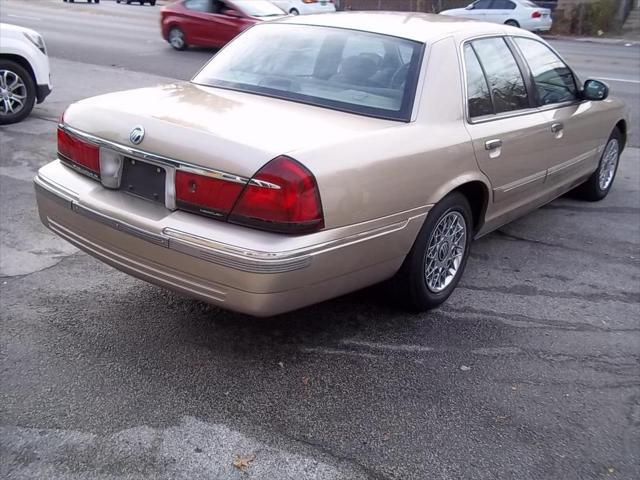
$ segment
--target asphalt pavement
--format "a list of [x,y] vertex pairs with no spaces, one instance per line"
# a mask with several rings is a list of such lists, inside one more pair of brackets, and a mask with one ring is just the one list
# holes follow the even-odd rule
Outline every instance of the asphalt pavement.
[[[0,130],[0,477],[11,479],[111,480],[116,479],[350,479],[402,480],[471,479],[640,479],[640,154],[637,122],[631,123],[631,147],[625,151],[613,190],[602,203],[585,203],[565,196],[474,243],[467,270],[458,289],[443,308],[424,314],[406,314],[382,285],[275,318],[259,320],[224,311],[133,279],[83,254],[42,227],[37,217],[31,180],[37,169],[55,156],[55,123],[68,103],[91,95],[189,78],[214,52],[204,50],[175,52],[158,37],[158,8],[120,5],[103,0],[98,6],[60,2],[0,0],[0,19],[42,31],[50,50],[55,91],[26,121]],[[563,41],[553,43],[583,75],[604,77],[637,114],[640,97],[640,46]]]

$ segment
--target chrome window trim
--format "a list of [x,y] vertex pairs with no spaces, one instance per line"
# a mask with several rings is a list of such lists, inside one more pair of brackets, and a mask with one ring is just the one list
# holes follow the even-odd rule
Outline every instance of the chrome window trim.
[[[466,123],[470,125],[500,120],[507,118],[516,117],[565,107],[584,103],[584,100],[579,98],[576,100],[524,109],[472,118],[469,114],[466,64],[464,60],[464,48],[465,44],[480,39],[497,37],[505,39],[510,38],[522,38],[536,41],[548,47],[571,71],[576,81],[576,87],[580,90],[580,80],[577,74],[553,47],[537,39],[524,35],[518,35],[495,33],[488,33],[462,39],[458,46],[458,52],[462,89],[464,117]],[[519,49],[518,52],[528,67],[525,56],[524,58]]]

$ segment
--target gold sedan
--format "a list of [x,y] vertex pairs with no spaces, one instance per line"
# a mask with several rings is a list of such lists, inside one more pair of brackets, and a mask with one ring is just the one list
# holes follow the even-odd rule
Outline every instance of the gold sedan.
[[140,278],[226,308],[258,316],[272,315],[306,306],[394,277],[397,289],[411,309],[431,309],[446,300],[461,278],[473,240],[575,188],[586,200],[602,200],[611,189],[628,128],[623,103],[608,96],[608,86],[594,79],[582,84],[560,56],[538,37],[518,28],[430,15],[396,13],[342,13],[286,18],[253,26],[223,49],[190,81],[105,95],[77,102],[67,109],[58,128],[58,158],[42,168],[34,178],[41,221],[61,237],[104,262]]

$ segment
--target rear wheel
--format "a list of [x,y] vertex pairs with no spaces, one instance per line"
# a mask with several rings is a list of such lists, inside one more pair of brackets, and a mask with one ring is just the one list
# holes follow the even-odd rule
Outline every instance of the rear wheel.
[[297,9],[293,8],[292,8],[289,13],[292,15],[299,15],[299,11]]
[[618,166],[623,144],[623,137],[619,129],[615,128],[608,140],[600,160],[598,167],[585,183],[577,187],[574,191],[577,196],[588,201],[598,201],[604,199],[608,194],[612,187],[614,181]]
[[437,307],[447,299],[456,287],[464,271],[468,257],[473,234],[472,212],[466,197],[458,192],[452,192],[432,208],[410,252],[393,282],[397,294],[409,308],[421,311]]
[[151,6],[155,6],[156,4],[156,0],[151,0],[150,3]]
[[520,27],[519,23],[517,21],[513,20],[509,19],[511,20],[504,21],[506,22],[503,24],[515,27]]
[[184,32],[180,28],[176,27],[172,27],[169,32],[169,42],[172,47],[177,50],[183,50],[187,48],[187,44],[185,38]]
[[36,97],[36,90],[35,83],[30,73],[20,65],[10,60],[0,60],[0,124],[7,124],[19,122],[29,115],[35,103]]

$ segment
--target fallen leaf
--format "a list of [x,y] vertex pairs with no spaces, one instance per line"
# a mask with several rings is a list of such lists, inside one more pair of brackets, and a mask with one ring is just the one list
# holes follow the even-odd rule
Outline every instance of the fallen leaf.
[[615,471],[616,470],[612,467],[608,467],[607,471],[608,471],[609,474],[613,474]]
[[233,461],[233,466],[240,470],[243,470],[249,467],[251,462],[255,459],[255,454],[252,454],[248,456],[242,456],[238,454],[236,454],[235,458]]
[[310,382],[310,378],[305,376],[305,377],[302,378],[302,381],[303,385],[308,386]]
[[388,432],[385,432],[382,437],[383,441],[387,441],[390,440],[391,436],[392,435]]
[[278,364],[280,368],[284,368],[284,364],[281,360],[279,363],[278,361]]
[[465,365],[461,365],[460,368],[461,371],[470,371],[471,369],[471,367]]

